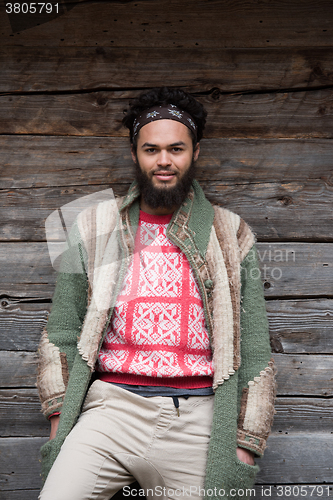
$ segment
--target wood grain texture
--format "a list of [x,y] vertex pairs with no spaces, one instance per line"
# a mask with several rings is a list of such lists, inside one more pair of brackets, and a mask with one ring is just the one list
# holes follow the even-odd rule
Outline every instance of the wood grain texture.
[[[304,241],[333,241],[333,220],[329,215],[332,203],[333,187],[324,179],[311,180],[304,182],[253,182],[250,178],[248,184],[242,182],[233,184],[226,182],[219,182],[200,180],[200,184],[210,202],[217,204],[238,214],[248,223],[261,241],[299,240]],[[45,220],[54,211],[70,202],[85,196],[112,188],[115,195],[125,195],[130,184],[107,184],[107,185],[43,188],[12,189],[0,190],[0,202],[2,206],[0,224],[0,241],[44,241],[46,237],[45,232]],[[201,170],[198,178],[208,175]]]
[[297,484],[302,483],[307,485],[318,482],[319,483],[324,482],[331,483],[332,477],[332,458],[333,435],[330,433],[311,433],[305,432],[292,435],[271,435],[268,439],[264,457],[260,464],[261,470],[257,477],[256,482],[259,484],[263,483],[284,484]]
[[2,500],[22,500],[23,497],[24,499],[25,500],[36,500],[40,491],[40,489],[29,489],[27,490],[23,488],[19,490],[3,491],[1,492],[2,496]]
[[184,0],[164,0],[154,3],[154,9],[150,0],[125,2],[119,0],[105,3],[72,3],[72,10],[57,18],[38,26],[25,16],[20,22],[11,18],[13,29],[4,11],[4,5],[0,13],[2,40],[3,45],[40,46],[41,42],[49,47],[66,46],[89,46],[93,45],[119,47],[197,48],[268,47],[311,47],[324,46],[331,47],[333,43],[331,27],[333,20],[332,3],[328,0],[319,0],[315,3],[305,0],[292,0],[287,3],[283,0],[273,0],[259,3],[255,0],[235,0],[211,1],[199,0],[195,2]]
[[333,376],[332,355],[294,355],[274,354],[273,357],[276,363],[278,371],[277,379],[279,395],[288,396],[296,395],[303,396],[310,396],[333,397],[333,383],[332,385]]
[[[318,484],[331,481],[332,468],[330,459],[333,442],[332,434],[320,433],[313,433],[309,434],[301,433],[295,435],[281,436],[271,435],[268,439],[268,447],[265,452],[265,456],[260,462],[261,471],[257,477],[257,484],[286,484],[291,483],[302,484]],[[41,487],[39,456],[39,448],[47,439],[36,437],[34,438],[12,438],[0,439],[0,486],[2,491],[27,488],[37,489]],[[278,479],[276,473],[278,469]]]
[[332,429],[333,405],[333,399],[318,398],[296,397],[296,398],[280,396],[276,398],[275,407],[276,412],[274,416],[274,420],[272,430],[272,434],[278,435],[282,434],[287,435],[294,433],[303,432],[315,433],[317,432],[330,434]]
[[332,336],[333,326],[333,299],[310,299],[308,300],[272,300],[266,301],[266,308],[268,312],[268,316],[273,349],[277,352],[292,353],[320,353],[333,354],[333,340]]
[[[269,93],[253,95],[224,95],[219,93],[216,82],[212,82],[210,87],[215,89],[212,95],[198,98],[204,105],[208,113],[208,118],[205,134],[205,138],[307,138],[333,138],[333,94],[331,89],[297,92]],[[76,94],[59,94],[8,95],[0,96],[0,107],[3,111],[0,117],[0,134],[36,134],[62,136],[103,136],[127,137],[128,133],[121,123],[130,98],[126,93],[101,91]]]
[[0,438],[0,488],[1,492],[8,490],[33,489],[40,489],[42,485],[40,466],[40,448],[48,439],[39,437],[28,438],[12,438]]
[[[0,162],[2,166],[0,189],[12,189],[38,187],[58,187],[102,185],[108,187],[114,183],[129,184],[133,179],[133,163],[130,154],[129,142],[127,138],[79,137],[19,136],[0,136]],[[333,142],[328,140],[248,139],[219,139],[202,139],[200,156],[197,165],[199,183],[205,181],[225,184],[241,184],[281,182],[287,185],[291,182],[302,183],[314,179],[321,180],[326,183],[329,189],[333,184]]]
[[[274,359],[277,365],[278,371],[277,379],[278,387],[278,395],[283,396],[308,396],[327,397],[333,395],[333,388],[332,383],[333,371],[332,356],[328,355],[298,355],[274,354]],[[1,381],[1,389],[8,389],[16,387],[21,389],[26,388],[34,388],[36,380],[36,364],[37,358],[35,354],[30,352],[26,352],[0,351],[0,360],[2,368]]]
[[[46,437],[49,435],[50,425],[41,412],[41,406],[38,396],[37,389],[4,389],[0,391],[0,435],[3,437]],[[333,413],[333,399],[298,397],[280,397],[276,399],[275,406],[276,412],[272,429],[272,434],[277,435],[283,434],[285,435],[300,432],[308,432],[310,433],[321,432],[331,433]]]
[[[332,165],[333,149],[330,141],[320,140],[245,140],[207,139],[202,141],[200,158],[197,165],[197,177],[211,202],[219,204],[242,215],[262,240],[303,239],[330,241],[333,237],[332,218],[327,215],[331,207],[333,179],[333,169]],[[124,195],[134,175],[127,138],[74,138],[1,136],[0,159],[3,165],[0,197],[3,208],[1,240],[44,240],[44,219],[56,208],[86,194],[113,187],[116,194]],[[55,189],[29,189],[33,187],[43,188],[50,187]]]
[[[333,338],[331,333],[333,328],[333,299],[300,299],[298,300],[266,300],[273,352],[290,354],[333,354]],[[0,350],[15,351],[36,351],[38,346],[41,332],[46,323],[51,304],[43,303],[31,303],[18,299],[12,300],[3,297],[0,301]]]
[[0,390],[0,433],[1,437],[49,437],[50,425],[49,421],[45,418],[41,412],[41,405],[38,396],[37,389],[8,389],[4,390]]
[[0,350],[15,351],[36,351],[39,343],[41,332],[47,321],[48,314],[51,308],[51,303],[25,303],[18,300],[11,300],[4,298],[0,298]]
[[[317,296],[333,297],[333,290],[332,286],[333,278],[333,255],[331,243],[257,243],[259,253],[261,278],[264,283],[266,298],[303,298]],[[46,243],[0,243],[0,267],[2,275],[2,281],[0,287],[0,296],[42,299],[50,299],[53,294],[56,276],[56,272],[51,266]]]
[[[332,47],[282,48],[240,48],[234,49],[193,47],[189,48],[126,47],[90,46],[44,46],[39,44],[33,48],[26,46],[1,46],[0,51],[0,65],[2,76],[0,83],[0,92],[18,93],[25,92],[75,91],[113,89],[129,89],[118,93],[119,99],[124,100],[139,93],[136,89],[164,85],[181,87],[188,91],[208,91],[215,89],[226,92],[258,91],[283,89],[310,88],[333,84]],[[105,94],[107,101],[111,100],[111,94]],[[141,62],[150,60],[148,65]]]
[[1,373],[0,388],[25,388],[27,387],[34,388],[36,383],[37,371],[37,357],[36,353],[28,352],[0,351],[0,359]]
[[18,245],[9,243],[7,247],[0,244],[0,263],[2,275],[2,282],[0,290],[0,296],[21,297],[27,297],[37,299],[49,299],[53,294],[56,277],[56,271],[52,268],[46,243],[23,243]]

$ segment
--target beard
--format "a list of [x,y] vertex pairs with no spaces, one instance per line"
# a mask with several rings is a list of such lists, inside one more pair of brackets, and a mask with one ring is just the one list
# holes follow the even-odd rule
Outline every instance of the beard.
[[146,204],[153,209],[162,208],[171,209],[175,206],[180,206],[187,197],[196,173],[195,163],[192,158],[191,164],[187,170],[178,181],[175,186],[171,187],[166,186],[156,187],[153,184],[152,179],[148,177],[147,173],[142,171],[137,158],[135,164],[135,178],[138,183],[141,194]]

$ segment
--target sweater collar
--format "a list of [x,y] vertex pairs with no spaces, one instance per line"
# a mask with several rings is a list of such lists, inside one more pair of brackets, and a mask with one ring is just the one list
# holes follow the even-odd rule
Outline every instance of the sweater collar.
[[[211,204],[207,199],[203,191],[198,182],[194,180],[187,197],[178,209],[174,212],[171,220],[168,226],[168,231],[171,238],[179,232],[182,228],[190,235],[203,258],[205,256],[214,217],[214,210]],[[135,179],[131,185],[127,194],[124,199],[120,208],[120,213],[128,208],[131,225],[135,234],[139,219],[139,202],[140,192],[137,181]]]

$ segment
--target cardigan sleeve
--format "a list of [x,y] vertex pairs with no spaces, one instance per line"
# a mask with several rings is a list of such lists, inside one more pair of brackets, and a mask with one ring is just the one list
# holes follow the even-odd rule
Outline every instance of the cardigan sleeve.
[[274,402],[276,390],[275,377],[275,366],[271,354],[269,335],[269,327],[267,317],[257,249],[254,243],[241,263],[241,315],[240,319],[241,333],[241,341],[240,348],[241,362],[239,370],[238,387],[238,419],[237,442],[238,446],[251,450],[258,456],[262,456],[273,420],[274,410]]
[[42,406],[42,411],[46,418],[61,410],[68,382],[69,376],[77,350],[77,341],[80,334],[87,306],[87,295],[88,283],[85,268],[85,257],[84,248],[80,238],[79,231],[75,223],[69,236],[70,246],[63,254],[52,301],[52,308],[46,325],[43,330],[38,350],[38,365],[37,386]]

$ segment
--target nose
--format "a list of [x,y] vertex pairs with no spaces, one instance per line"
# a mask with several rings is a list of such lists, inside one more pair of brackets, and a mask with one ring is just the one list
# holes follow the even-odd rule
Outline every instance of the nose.
[[159,154],[157,160],[157,164],[160,166],[164,167],[169,166],[172,164],[170,155],[169,155],[168,151],[162,149]]

